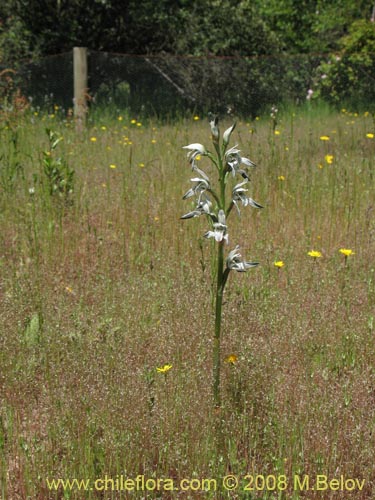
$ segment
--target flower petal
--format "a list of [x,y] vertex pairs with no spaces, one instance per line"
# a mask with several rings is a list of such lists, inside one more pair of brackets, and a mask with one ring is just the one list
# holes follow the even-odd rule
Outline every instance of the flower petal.
[[202,212],[198,211],[199,210],[195,210],[193,211],[188,213],[180,217],[180,219],[188,219],[200,216],[201,214],[202,216]]
[[223,142],[224,146],[228,146],[226,145],[229,143],[230,137],[236,125],[236,123],[233,124],[233,125],[226,130],[223,134]]
[[207,152],[205,148],[202,144],[198,143],[194,143],[187,146],[184,146],[183,149],[187,149],[193,151],[197,151],[201,154],[203,155],[207,154]]
[[247,198],[249,205],[253,207],[254,208],[261,209],[265,207],[261,205],[251,198]]
[[254,167],[256,167],[256,164],[249,159],[247,158],[241,157],[241,163],[247,166]]

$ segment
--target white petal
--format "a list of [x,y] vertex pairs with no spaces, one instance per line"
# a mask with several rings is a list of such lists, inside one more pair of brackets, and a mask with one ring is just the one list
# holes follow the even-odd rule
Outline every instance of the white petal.
[[264,207],[251,198],[247,198],[248,202],[248,204],[254,208],[260,209],[264,208]]
[[207,152],[205,148],[202,144],[198,143],[194,143],[187,146],[184,146],[183,149],[189,149],[187,150],[197,151],[203,155],[207,154]]
[[193,169],[196,172],[200,175],[203,177],[201,178],[203,178],[209,182],[209,178],[203,171],[198,168],[199,167],[194,166]]
[[237,154],[241,151],[238,149],[236,149],[238,145],[237,143],[236,145],[229,149],[225,154],[226,156],[229,155],[233,154]]
[[251,268],[256,267],[260,264],[257,262],[244,262],[245,268],[247,269]]
[[236,123],[235,123],[225,131],[223,135],[223,142],[226,146],[229,142],[230,136],[234,129],[236,125]]
[[[237,190],[237,189],[242,187],[244,185],[248,183],[248,179],[245,179],[244,181],[234,186],[233,191],[233,192]],[[243,190],[246,191],[248,190]]]
[[218,216],[218,220],[220,224],[226,225],[226,222],[225,213],[222,209],[220,210],[219,211]]
[[241,157],[241,163],[246,165],[248,166],[255,167],[256,165],[255,163],[248,159],[243,157]]

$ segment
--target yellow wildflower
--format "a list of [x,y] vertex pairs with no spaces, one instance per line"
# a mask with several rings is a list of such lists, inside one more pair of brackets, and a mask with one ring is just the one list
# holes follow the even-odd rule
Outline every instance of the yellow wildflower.
[[367,132],[366,137],[372,139],[374,138],[374,134],[372,133],[368,133]]
[[92,142],[96,142],[97,140],[97,138],[95,137],[91,137],[90,140]]
[[320,251],[312,250],[308,252],[308,255],[314,258],[318,258],[322,257],[322,253]]
[[355,252],[353,250],[344,248],[342,248],[338,251],[346,257],[348,257],[354,254]]
[[283,175],[279,175],[281,176],[278,176],[278,180],[283,181],[285,180],[285,177]]
[[238,361],[238,357],[234,354],[230,354],[225,360],[225,362],[229,363],[233,365]]
[[193,118],[194,121],[198,121],[200,119],[199,116],[195,115]]
[[325,159],[328,164],[332,164],[333,162],[334,156],[332,155],[327,154],[326,156],[325,154]]
[[325,141],[329,141],[330,139],[330,137],[325,135],[321,136],[320,135],[320,140]]
[[279,135],[282,133],[278,130],[276,130],[275,129],[274,134],[278,136]]
[[165,364],[165,365],[161,367],[157,367],[156,369],[158,373],[164,373],[166,374],[172,367],[172,365],[170,364]]
[[110,164],[110,168],[112,169],[116,169],[118,167],[114,164]]
[[132,119],[130,123],[132,124],[136,124],[137,122],[137,120],[133,119]]
[[280,269],[281,268],[285,265],[283,261],[275,261],[274,264],[274,266]]

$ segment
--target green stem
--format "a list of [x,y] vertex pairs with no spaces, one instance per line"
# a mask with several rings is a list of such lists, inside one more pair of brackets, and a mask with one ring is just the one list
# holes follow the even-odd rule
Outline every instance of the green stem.
[[217,202],[218,206],[220,206],[220,201],[217,194],[211,189],[207,191],[212,195],[216,202]]
[[226,212],[226,217],[227,219],[234,205],[233,201],[232,201],[228,208]]
[[[213,350],[213,387],[214,407],[221,407],[220,377],[221,365],[220,355],[221,349],[221,331],[222,309],[223,296],[224,288],[227,276],[224,271],[224,240],[218,244],[217,271],[217,281],[215,307],[215,324]],[[215,144],[215,148],[217,152],[218,165],[219,169],[220,197],[219,209],[223,209],[225,212],[225,177],[222,159],[220,152],[219,144]]]
[[220,407],[221,403],[220,382],[220,370],[221,366],[220,359],[221,330],[222,308],[224,285],[224,275],[223,271],[224,259],[224,241],[220,241],[218,248],[217,273],[217,280],[215,316],[215,326],[213,350],[213,387],[214,407]]

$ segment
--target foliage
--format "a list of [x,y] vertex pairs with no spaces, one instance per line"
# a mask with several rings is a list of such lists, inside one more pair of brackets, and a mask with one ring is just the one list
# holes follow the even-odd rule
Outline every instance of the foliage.
[[326,51],[337,48],[337,43],[354,21],[363,18],[370,19],[371,7],[366,0],[336,0],[328,3],[323,0],[258,0],[254,2],[227,0],[180,1],[167,0],[139,2],[135,0],[59,0],[52,2],[48,0],[5,0],[0,8],[0,50],[4,60],[11,61],[33,54],[54,54],[70,50],[72,46],[86,46],[94,50],[141,54],[163,52],[196,55],[234,55],[271,54],[282,50],[290,53]]
[[[253,4],[245,0],[238,2],[231,0],[220,1],[214,0],[207,0],[203,2],[196,2],[193,9],[186,9],[180,13],[182,22],[176,35],[176,52],[184,54],[199,55],[214,55],[225,56],[242,55],[246,56],[268,54],[274,54],[280,51],[280,44],[276,36],[262,19]],[[197,29],[185,30],[184,26],[197,26]]]
[[317,83],[318,95],[332,102],[337,103],[341,101],[360,103],[374,103],[375,99],[375,23],[368,21],[356,21],[351,27],[348,35],[342,38],[340,42],[341,50],[337,55],[330,56],[327,61],[322,64],[319,69]]
[[[201,2],[174,2],[170,0],[138,2],[134,0],[123,2],[116,0],[74,1],[62,0],[53,3],[48,0],[8,0],[7,4],[14,14],[5,18],[13,22],[13,32],[24,30],[23,36],[18,37],[19,43],[25,44],[33,53],[52,54],[70,50],[72,46],[86,46],[92,49],[141,54],[152,52],[203,54],[209,53],[221,55],[244,54],[262,54],[277,50],[277,39],[262,20],[254,7],[247,0],[242,2],[209,0]],[[186,26],[195,26],[200,28],[186,30]]]
[[[312,54],[328,53],[342,48],[342,41],[355,21],[370,18],[372,5],[366,0],[336,0],[329,2],[322,0],[240,0],[206,0],[189,2],[185,0],[136,1],[104,0],[5,0],[0,8],[0,60],[14,68],[22,58],[32,57],[34,61],[40,56],[71,52],[72,46],[87,46],[91,52],[133,54],[156,54],[166,59],[162,66],[169,70],[168,77],[182,89],[183,106],[177,93],[170,103],[158,89],[163,78],[156,70],[150,78],[151,64],[143,75],[137,72],[137,81],[131,80],[131,70],[115,76],[112,83],[106,83],[115,101],[124,89],[117,91],[116,87],[123,81],[129,86],[132,104],[141,109],[145,100],[144,94],[150,94],[156,110],[163,101],[165,110],[179,109],[188,103],[200,110],[219,109],[213,103],[222,102],[222,111],[228,107],[242,114],[257,114],[267,106],[284,101],[301,102],[305,97],[318,64]],[[50,83],[39,78],[32,82],[33,90],[43,86],[42,95],[51,94]],[[90,90],[97,92],[94,81],[104,70],[100,68],[90,82]],[[349,86],[360,78],[348,76],[346,81]],[[21,72],[16,77],[25,82],[29,75]],[[356,59],[354,72],[359,72],[360,61]],[[210,56],[223,57],[223,60],[210,60]],[[204,59],[187,60],[185,56],[191,56]],[[225,87],[225,104],[220,89]],[[126,95],[118,101],[129,102]],[[340,85],[345,86],[345,78],[341,78]],[[307,59],[302,59],[301,54],[309,54]],[[295,60],[287,59],[286,55],[293,56]],[[179,61],[173,56],[184,56]],[[374,75],[370,72],[369,83]],[[133,65],[128,59],[129,68]]]
[[19,63],[23,59],[31,56],[31,34],[27,28],[27,26],[22,20],[14,11],[14,4],[13,0],[3,0],[0,4],[0,66],[6,64],[14,69]]
[[49,148],[47,151],[43,151],[43,167],[48,191],[51,196],[57,196],[66,202],[71,201],[71,196],[73,192],[74,184],[74,171],[62,157],[56,157],[54,154],[58,144],[61,142],[62,138],[59,134],[49,129],[45,129],[49,140]]
[[348,28],[355,20],[363,18],[370,18],[371,12],[371,6],[367,0],[336,0],[329,2],[322,0],[257,0],[256,4],[264,21],[279,38],[283,49],[289,53],[324,52],[337,49],[338,40],[346,33]]

